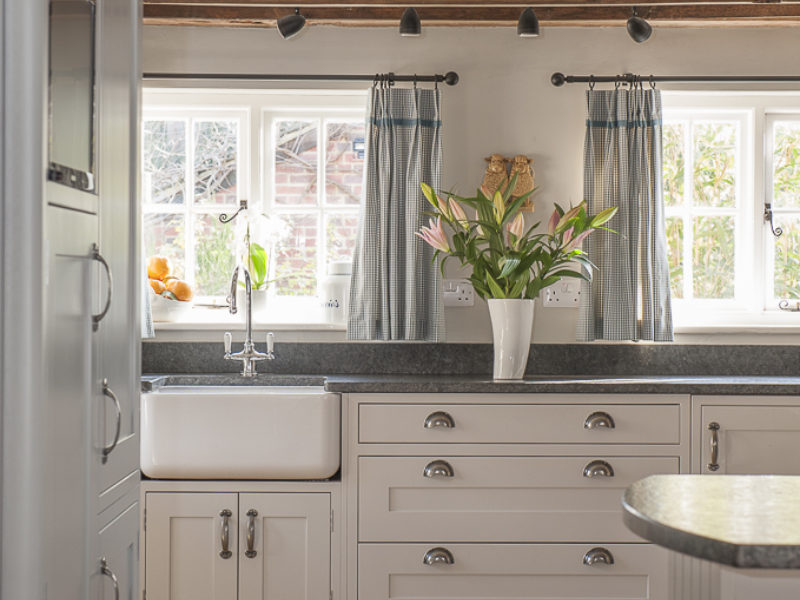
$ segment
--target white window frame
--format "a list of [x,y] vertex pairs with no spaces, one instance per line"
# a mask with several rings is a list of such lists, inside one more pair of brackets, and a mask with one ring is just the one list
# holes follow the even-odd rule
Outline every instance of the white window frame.
[[[237,112],[247,116],[239,145],[240,177],[237,181],[237,200],[248,199],[250,213],[318,213],[320,225],[316,281],[320,282],[326,270],[325,214],[358,214],[359,205],[324,206],[324,144],[319,145],[319,206],[297,207],[274,204],[273,197],[274,148],[267,142],[272,133],[266,130],[271,118],[282,117],[301,119],[305,116],[320,120],[319,139],[323,139],[325,124],[329,121],[364,121],[368,90],[288,90],[185,88],[152,87],[143,89],[142,119],[169,118],[173,115],[208,114]],[[253,315],[257,325],[274,325],[300,329],[335,329],[344,327],[322,324],[322,308],[314,297],[272,296],[266,322]],[[228,325],[239,318],[232,318],[224,311],[217,309],[202,310],[195,308],[177,323],[156,324],[158,329],[204,328]],[[143,212],[181,212],[171,210],[167,204],[143,205]],[[199,212],[229,212],[238,208],[229,205],[212,205]],[[191,173],[191,165],[187,155],[187,173]]]
[[[770,186],[771,161],[768,155],[767,122],[770,115],[797,115],[800,119],[800,92],[702,92],[662,91],[665,122],[680,114],[721,114],[733,112],[747,113],[752,133],[748,144],[745,140],[743,151],[741,202],[740,210],[742,217],[736,232],[736,298],[734,302],[672,300],[675,329],[677,333],[768,332],[778,329],[788,332],[800,332],[800,320],[797,315],[780,311],[768,297],[772,288],[771,281],[769,224],[763,220],[764,204],[771,195]],[[684,262],[691,259],[684,246]]]

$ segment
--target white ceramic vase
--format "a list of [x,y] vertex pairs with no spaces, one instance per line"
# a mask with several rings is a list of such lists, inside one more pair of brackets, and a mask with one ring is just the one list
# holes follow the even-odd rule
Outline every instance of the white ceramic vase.
[[522,379],[525,372],[530,347],[534,310],[534,299],[489,299],[488,303],[493,333],[494,351],[494,357],[493,378],[498,380]]

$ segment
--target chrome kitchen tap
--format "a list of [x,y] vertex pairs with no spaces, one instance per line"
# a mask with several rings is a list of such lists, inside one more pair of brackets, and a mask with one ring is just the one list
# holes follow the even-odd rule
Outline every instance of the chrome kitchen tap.
[[237,304],[236,297],[239,269],[243,269],[245,288],[245,337],[243,349],[239,352],[231,354],[231,347],[232,337],[230,331],[224,334],[225,353],[224,358],[230,360],[241,360],[243,364],[242,376],[247,377],[252,377],[256,375],[255,362],[263,360],[273,360],[275,356],[273,351],[274,337],[271,332],[267,334],[267,353],[262,353],[256,350],[252,338],[252,290],[250,274],[246,267],[237,265],[233,271],[229,301],[229,310],[231,314],[237,314]]

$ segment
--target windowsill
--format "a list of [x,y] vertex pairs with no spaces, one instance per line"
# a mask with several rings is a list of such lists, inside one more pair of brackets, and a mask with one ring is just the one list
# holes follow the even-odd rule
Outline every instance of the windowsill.
[[770,311],[763,313],[752,313],[741,311],[694,311],[691,315],[683,314],[677,310],[673,316],[675,334],[750,334],[793,335],[800,334],[800,313]]
[[[233,329],[241,329],[244,325],[244,316],[242,311],[233,316],[224,309],[194,307],[189,311],[172,321],[154,321],[154,331],[223,331]],[[324,322],[321,317],[314,319],[299,319],[293,315],[286,315],[286,318],[273,318],[267,310],[268,315],[260,315],[254,311],[252,324],[254,330],[270,329],[280,331],[346,331],[346,325],[342,323],[332,323]]]

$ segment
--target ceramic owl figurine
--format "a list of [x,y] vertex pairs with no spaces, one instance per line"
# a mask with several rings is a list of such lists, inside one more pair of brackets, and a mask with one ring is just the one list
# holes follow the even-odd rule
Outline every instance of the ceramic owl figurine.
[[501,155],[496,153],[485,159],[489,163],[483,179],[482,186],[487,194],[491,197],[498,190],[503,190],[507,185],[509,181],[506,168],[506,164],[508,160]]
[[[516,174],[517,179],[514,188],[512,191],[512,197],[516,198],[534,190],[534,173],[532,167],[532,159],[522,155],[516,155],[513,160],[509,179],[513,179]],[[534,212],[534,206],[532,200],[528,198],[523,206],[523,210],[527,212]]]

